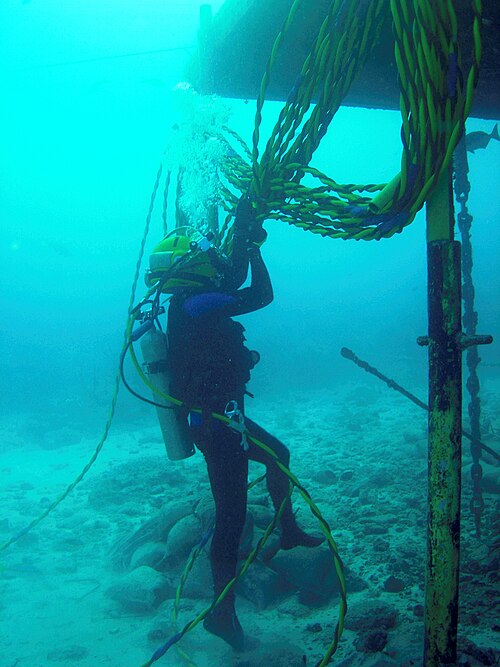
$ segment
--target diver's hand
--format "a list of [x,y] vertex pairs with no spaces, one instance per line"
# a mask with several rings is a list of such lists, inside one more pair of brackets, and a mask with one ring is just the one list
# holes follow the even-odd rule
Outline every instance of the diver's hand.
[[251,235],[249,239],[249,247],[260,248],[267,239],[268,235],[260,223],[254,227],[251,231]]
[[235,228],[242,231],[245,230],[249,230],[256,222],[256,212],[251,198],[248,193],[243,195],[239,200],[236,208],[235,221]]
[[267,238],[267,233],[263,228],[261,222],[257,220],[257,212],[255,207],[251,198],[247,193],[241,197],[236,208],[235,227],[235,234],[243,236],[250,247],[253,245],[259,247],[264,243]]

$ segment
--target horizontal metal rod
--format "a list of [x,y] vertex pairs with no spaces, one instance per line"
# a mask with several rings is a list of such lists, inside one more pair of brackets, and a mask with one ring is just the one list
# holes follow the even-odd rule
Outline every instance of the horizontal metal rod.
[[[362,360],[351,350],[345,347],[340,350],[340,353],[343,357],[352,361],[360,368],[380,379],[392,389],[399,392],[421,408],[427,411],[429,410],[428,405],[417,397],[390,378],[383,374],[367,362]],[[478,442],[481,448],[498,460],[500,460],[500,455],[482,442]],[[471,441],[474,441],[472,435],[466,431],[462,431],[463,435]]]

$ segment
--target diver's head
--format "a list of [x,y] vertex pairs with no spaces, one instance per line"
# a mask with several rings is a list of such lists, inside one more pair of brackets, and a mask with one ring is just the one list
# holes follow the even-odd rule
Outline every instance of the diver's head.
[[218,289],[222,283],[227,264],[227,259],[212,243],[213,235],[209,234],[205,235],[191,227],[180,227],[167,234],[153,250],[150,256],[150,269],[146,272],[145,281],[148,287],[153,287],[156,283],[162,293],[173,294],[183,291],[199,291],[205,289]]

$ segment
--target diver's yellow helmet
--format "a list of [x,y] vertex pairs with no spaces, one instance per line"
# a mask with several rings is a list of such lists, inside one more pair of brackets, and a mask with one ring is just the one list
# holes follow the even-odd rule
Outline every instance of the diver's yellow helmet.
[[210,243],[210,239],[194,228],[190,227],[179,227],[168,234],[156,245],[150,256],[150,269],[146,272],[145,281],[147,286],[152,287],[157,284],[162,293],[173,293],[182,288],[191,288],[198,289],[209,285],[216,286],[222,276],[221,272],[223,261],[222,257],[216,248]]

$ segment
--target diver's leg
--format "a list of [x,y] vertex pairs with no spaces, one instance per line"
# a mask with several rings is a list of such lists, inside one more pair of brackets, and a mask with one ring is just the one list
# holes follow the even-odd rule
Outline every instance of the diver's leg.
[[[287,477],[281,470],[271,455],[250,441],[248,454],[250,459],[261,463],[265,465],[267,469],[266,481],[269,493],[276,509],[278,509],[285,497],[288,493],[289,481]],[[274,436],[267,432],[255,422],[247,417],[245,417],[245,423],[252,436],[261,441],[273,450],[281,463],[288,467],[290,460],[290,453],[287,447]],[[290,502],[287,502],[282,517],[285,521],[289,520],[293,513]]]
[[[285,473],[281,470],[272,456],[256,445],[250,442],[250,448],[248,452],[249,458],[265,465],[267,469],[266,479],[269,492],[275,508],[277,510],[288,493],[289,481]],[[324,537],[310,535],[304,532],[297,524],[290,499],[287,499],[280,521],[281,531],[280,549],[288,550],[297,546],[316,547],[324,541]],[[271,448],[276,454],[280,462],[288,468],[290,459],[290,453],[288,449],[283,443],[252,420],[245,416],[245,422],[250,434]]]
[[[248,459],[239,442],[239,436],[221,425],[211,439],[201,447],[205,457],[216,510],[215,528],[210,551],[210,556],[214,587],[214,599],[218,597],[236,573],[239,544],[245,521],[247,496]],[[244,634],[235,612],[235,594],[233,588],[205,620],[204,626],[210,632],[222,638],[236,650],[244,650]]]

